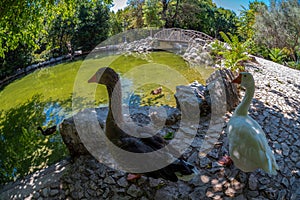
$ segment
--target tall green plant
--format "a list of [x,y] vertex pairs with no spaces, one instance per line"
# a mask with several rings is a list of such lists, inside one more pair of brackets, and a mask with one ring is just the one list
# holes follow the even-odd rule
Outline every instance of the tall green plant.
[[242,61],[250,60],[247,51],[249,44],[246,40],[246,42],[240,42],[238,36],[230,33],[225,34],[224,32],[220,32],[220,34],[223,39],[229,46],[228,48],[224,48],[220,49],[219,55],[220,55],[224,58],[224,62],[225,66],[226,67],[234,71],[237,70],[243,70],[245,69],[243,65],[242,66]]
[[269,56],[272,61],[278,63],[282,64],[284,60],[285,59],[287,58],[287,54],[285,53],[284,49],[277,48],[273,48],[269,50]]

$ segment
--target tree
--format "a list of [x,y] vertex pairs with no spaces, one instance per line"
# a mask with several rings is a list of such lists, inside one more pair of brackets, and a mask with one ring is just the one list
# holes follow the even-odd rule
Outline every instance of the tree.
[[106,39],[108,35],[109,31],[109,26],[108,22],[109,18],[109,11],[107,6],[102,4],[102,0],[99,0],[92,3],[88,0],[80,1],[80,4],[78,5],[77,12],[78,23],[76,25],[74,36],[72,39],[72,45],[74,45],[76,49],[81,49],[84,51],[88,51],[92,50],[95,46]]
[[229,32],[233,34],[235,34],[237,29],[236,25],[237,17],[235,13],[230,10],[222,8],[218,8],[215,12],[215,22],[213,30],[214,32],[209,35],[211,35],[216,38],[221,39],[222,39],[221,35],[218,33],[223,32]]
[[126,23],[125,25],[125,20],[121,19],[123,18],[122,13],[123,15],[123,11],[122,10],[118,10],[117,13],[111,12],[109,14],[109,25],[110,27],[109,36],[112,36],[117,34],[123,31],[125,27]]
[[255,40],[258,44],[267,46],[269,49],[276,48],[282,49],[286,48],[286,49],[290,50],[290,58],[295,61],[300,58],[297,57],[299,53],[300,43],[300,25],[299,21],[300,17],[300,2],[297,0],[277,0],[279,1],[272,0],[269,9],[265,7],[260,7],[259,12],[261,14],[257,15],[254,27],[255,29]]
[[[16,1],[8,0],[4,0],[0,2],[0,63],[1,67],[0,74],[1,78],[8,76],[15,72],[17,69],[25,67],[33,62],[40,61],[51,56],[58,56],[66,53],[66,44],[72,39],[74,39],[75,30],[81,28],[81,31],[77,32],[82,34],[89,26],[89,33],[86,42],[81,41],[90,48],[102,40],[106,38],[108,28],[107,24],[108,14],[108,7],[112,2],[112,0],[87,0],[83,1],[77,0],[22,0]],[[89,19],[84,22],[78,20],[79,13],[78,6],[84,3],[90,6],[93,5],[94,17]],[[92,26],[91,23],[95,23],[95,27],[96,32],[91,31]],[[81,40],[84,36],[77,35]],[[90,19],[95,20],[89,22]]]
[[[68,52],[67,44],[70,44],[71,41],[74,36],[74,32],[76,24],[78,23],[76,18],[71,16],[69,16],[65,18],[60,14],[54,19],[50,29],[48,32],[48,39],[44,41],[46,42],[45,46],[49,48],[45,50],[50,53],[49,57],[55,57],[63,55],[66,55]],[[41,49],[44,50],[46,49]]]
[[[125,12],[127,16],[126,18],[130,19],[129,20],[128,28],[141,28],[144,26],[143,15],[143,8],[144,0],[128,0],[128,6],[125,10]],[[128,15],[129,13],[129,17]]]
[[255,19],[258,14],[260,7],[268,7],[262,2],[255,1],[249,3],[249,9],[246,9],[246,8],[242,6],[242,9],[240,13],[240,16],[237,22],[237,31],[239,35],[243,41],[250,39],[253,39],[253,36],[255,32],[253,27],[255,23]]
[[39,38],[41,32],[45,32],[45,23],[53,20],[52,11],[64,4],[73,5],[74,0],[64,0],[60,1],[50,0],[51,1],[43,0],[23,0],[17,1],[5,0],[0,2],[0,57],[5,57],[5,52],[8,52],[10,50],[15,50],[20,44],[26,46],[30,48],[38,49],[39,47],[37,43],[36,43]]
[[221,8],[217,8],[216,4],[215,4],[210,0],[184,0],[180,1],[173,1],[173,4],[169,3],[167,19],[166,24],[167,27],[177,27],[181,28],[188,29],[198,30],[220,39],[219,31],[228,32],[236,33],[236,26],[235,24],[237,19],[236,14],[229,10]]
[[143,6],[143,19],[146,26],[151,27],[162,27],[163,23],[161,14],[163,9],[162,10],[162,5],[160,1],[161,0],[146,0]]

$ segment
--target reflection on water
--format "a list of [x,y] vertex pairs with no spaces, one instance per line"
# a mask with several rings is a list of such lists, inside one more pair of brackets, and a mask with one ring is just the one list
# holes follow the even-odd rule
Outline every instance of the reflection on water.
[[41,95],[34,95],[32,98],[14,108],[2,112],[0,116],[0,133],[1,137],[0,144],[0,184],[22,177],[28,174],[60,160],[68,154],[65,146],[63,143],[59,134],[54,134],[46,137],[39,132],[36,128],[46,122],[52,123],[62,121],[61,113],[56,117],[55,115],[61,112],[62,110],[58,104],[51,101],[49,102],[43,102]]
[[63,108],[61,106],[58,102],[53,102],[55,103],[51,103],[47,104],[45,108],[44,109],[45,116],[46,118],[44,122],[43,121],[43,126],[48,127],[55,125],[56,125],[60,124],[67,115],[66,110]]

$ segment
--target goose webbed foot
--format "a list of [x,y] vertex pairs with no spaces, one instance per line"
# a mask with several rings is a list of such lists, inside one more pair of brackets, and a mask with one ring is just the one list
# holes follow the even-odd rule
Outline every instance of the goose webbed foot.
[[226,155],[222,157],[218,162],[219,164],[224,166],[228,167],[233,164],[233,162],[231,158],[229,157],[231,156]]
[[131,173],[127,175],[127,180],[129,181],[133,181],[141,178],[141,174],[131,174]]

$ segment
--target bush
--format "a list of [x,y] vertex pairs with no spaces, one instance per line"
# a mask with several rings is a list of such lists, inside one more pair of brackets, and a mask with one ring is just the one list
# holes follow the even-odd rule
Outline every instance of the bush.
[[220,55],[224,59],[224,63],[225,67],[233,71],[237,71],[235,70],[241,71],[245,70],[244,66],[243,65],[243,61],[245,61],[249,60],[249,55],[248,57],[247,49],[249,45],[248,41],[244,42],[240,42],[237,35],[233,35],[229,32],[227,36],[224,32],[220,32],[220,34],[225,42],[227,43],[228,47],[225,46],[227,45],[223,43],[223,44],[218,41],[214,42],[215,43],[211,46],[213,47],[212,53],[215,58],[217,56],[214,54]]
[[283,49],[277,48],[273,48],[269,50],[269,57],[272,61],[277,63],[282,64],[283,62],[287,57],[287,56]]
[[299,62],[289,61],[291,62],[287,62],[287,65],[292,68],[300,70],[300,62],[298,61]]

